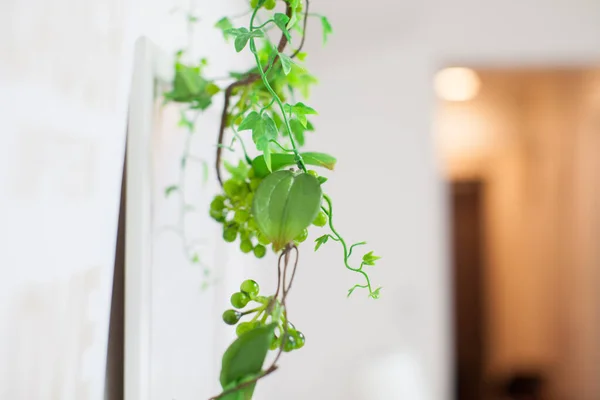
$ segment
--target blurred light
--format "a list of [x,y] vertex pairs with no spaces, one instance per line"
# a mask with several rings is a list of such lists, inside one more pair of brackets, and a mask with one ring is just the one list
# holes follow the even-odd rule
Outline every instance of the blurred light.
[[475,71],[467,68],[447,68],[440,71],[436,74],[434,83],[436,92],[439,98],[449,101],[467,101],[473,99],[478,93],[481,85],[481,81]]

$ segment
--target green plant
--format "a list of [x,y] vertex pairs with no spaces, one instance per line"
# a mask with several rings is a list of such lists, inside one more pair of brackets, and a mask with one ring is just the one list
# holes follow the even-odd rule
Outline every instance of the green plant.
[[[277,289],[273,295],[261,296],[258,283],[247,279],[231,297],[232,308],[223,313],[224,322],[235,327],[238,337],[224,354],[220,379],[224,391],[211,399],[251,399],[257,381],[273,372],[282,353],[302,348],[306,337],[289,321],[286,300],[291,289],[299,259],[299,245],[306,240],[311,226],[330,230],[315,240],[315,251],[330,240],[341,244],[344,266],[365,280],[349,289],[348,296],[358,289],[365,289],[371,298],[378,298],[381,290],[372,286],[366,267],[373,266],[379,258],[371,251],[364,254],[359,266],[352,266],[350,261],[354,250],[366,242],[349,245],[334,227],[332,199],[322,191],[327,178],[308,166],[332,171],[337,160],[329,154],[300,151],[307,139],[306,134],[315,130],[311,120],[318,111],[296,98],[308,97],[311,86],[317,82],[302,63],[307,55],[303,52],[308,18],[314,16],[321,20],[324,43],[332,30],[326,17],[308,12],[309,0],[279,0],[286,12],[276,12],[276,0],[250,0],[249,25],[235,28],[232,18],[224,17],[215,24],[238,52],[249,50],[256,65],[247,71],[230,73],[231,83],[225,86],[205,76],[206,59],[194,64],[182,62],[184,51],[178,52],[175,61],[175,75],[171,91],[165,94],[165,100],[180,103],[184,108],[180,125],[188,128],[190,137],[194,131],[194,121],[198,114],[212,105],[213,97],[222,91],[225,95],[218,134],[215,171],[223,192],[216,194],[208,212],[215,221],[222,224],[224,241],[238,244],[240,250],[259,258],[265,257],[268,245],[279,255],[277,269]],[[244,157],[235,165],[223,161],[223,150],[233,150],[239,143]],[[276,351],[275,359],[268,368],[263,367],[268,351]],[[166,195],[176,192],[183,196],[180,184],[166,188]],[[181,163],[183,172],[190,157],[187,144]],[[273,29],[279,32],[277,46],[272,42],[268,32]],[[225,134],[231,132],[234,138],[230,145],[225,145]],[[246,143],[249,134],[254,145],[252,150]],[[227,179],[223,179],[222,164],[229,175]],[[285,52],[290,44],[297,45],[293,51]],[[259,15],[267,17],[264,23],[259,22]],[[189,17],[190,25],[198,19]],[[258,153],[250,157],[249,149]],[[189,113],[196,113],[195,118],[188,117]]]

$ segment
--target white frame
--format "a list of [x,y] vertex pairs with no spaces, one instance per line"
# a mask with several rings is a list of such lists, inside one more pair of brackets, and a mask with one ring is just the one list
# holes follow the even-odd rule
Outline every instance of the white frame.
[[127,143],[126,183],[125,285],[124,374],[124,398],[128,400],[146,400],[150,398],[151,348],[151,287],[152,283],[150,271],[152,252],[151,234],[152,230],[151,205],[151,146],[153,127],[153,114],[155,107],[157,81],[170,81],[170,72],[168,60],[159,49],[145,36],[136,41],[132,83],[129,104]]

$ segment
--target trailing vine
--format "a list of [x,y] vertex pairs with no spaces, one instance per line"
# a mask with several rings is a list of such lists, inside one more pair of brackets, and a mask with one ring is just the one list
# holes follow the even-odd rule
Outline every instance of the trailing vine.
[[[222,92],[224,96],[217,139],[215,173],[222,191],[213,198],[209,211],[210,217],[223,226],[223,240],[230,243],[239,242],[239,249],[260,259],[266,255],[268,245],[278,255],[276,292],[271,295],[261,295],[259,283],[246,279],[230,299],[233,308],[223,312],[223,322],[235,326],[237,337],[223,356],[220,378],[222,392],[208,400],[251,399],[257,382],[277,370],[281,354],[303,348],[306,338],[290,321],[286,300],[294,279],[299,260],[301,243],[307,239],[309,226],[330,230],[315,240],[315,251],[330,240],[341,244],[344,266],[364,279],[349,289],[348,296],[358,289],[365,290],[371,298],[378,299],[381,288],[373,288],[367,267],[374,266],[379,257],[369,251],[363,255],[359,266],[352,266],[351,258],[357,247],[367,245],[364,241],[349,245],[333,224],[333,201],[322,191],[327,178],[308,166],[332,171],[337,161],[333,156],[324,153],[300,151],[309,133],[315,130],[311,120],[318,111],[295,98],[307,98],[312,85],[317,82],[302,63],[307,55],[303,49],[306,37],[309,17],[316,17],[321,21],[324,43],[333,29],[325,16],[309,12],[309,0],[277,0],[286,7],[284,12],[275,12],[276,0],[250,0],[251,11],[235,18],[249,17],[247,26],[235,27],[230,16],[222,18],[215,25],[238,53],[248,49],[256,65],[245,72],[229,72],[230,84],[224,85],[205,76],[206,59],[192,64],[182,61],[185,51],[178,52],[175,59],[175,74],[171,90],[164,95],[166,101],[179,103],[183,109],[180,125],[186,126],[189,133],[182,158],[182,175],[188,160],[193,157],[189,152],[189,141],[195,129],[195,119],[186,117],[191,111],[197,115],[212,106],[214,96]],[[185,213],[184,180],[183,174],[179,183],[165,189],[166,195],[179,191],[182,210],[178,231],[183,237]],[[244,156],[234,164],[223,160],[223,149],[235,151],[238,144]],[[268,368],[263,366],[269,351],[276,351],[274,359]],[[272,29],[278,31],[278,43],[274,45],[269,34]],[[230,145],[224,144],[227,131],[234,135]],[[190,27],[199,20],[191,17],[187,19]],[[253,146],[247,144],[249,130]],[[188,245],[184,240],[184,252],[189,253]],[[225,179],[221,167],[227,171],[229,177]],[[191,256],[196,261],[199,256],[194,252]],[[296,43],[295,49],[285,51]]]

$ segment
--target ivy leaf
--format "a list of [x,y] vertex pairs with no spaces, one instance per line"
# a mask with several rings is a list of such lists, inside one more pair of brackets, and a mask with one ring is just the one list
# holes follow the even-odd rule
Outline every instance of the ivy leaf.
[[261,183],[255,193],[252,206],[252,214],[261,233],[272,242],[276,251],[283,248],[301,234],[303,230],[312,224],[320,210],[323,197],[323,193],[317,179],[312,175],[305,173],[297,173],[287,170],[280,170],[268,175]]
[[328,178],[321,176],[320,175],[317,179],[321,185],[325,183],[328,179]]
[[172,90],[164,95],[166,99],[177,102],[191,103],[192,108],[204,110],[209,107],[212,101],[212,97],[215,93],[215,87],[218,88],[214,83],[208,81],[201,76],[200,66],[188,66],[177,62],[175,65],[175,75]]
[[274,336],[274,330],[277,324],[270,324],[265,326],[259,327],[243,334],[228,347],[223,356],[220,377],[220,382],[223,388],[228,387],[233,383],[237,383],[249,375],[260,373],[272,340]]
[[323,43],[325,44],[327,41],[328,36],[332,33],[333,33],[333,30],[331,25],[329,21],[325,16],[321,16],[321,20],[323,35]]
[[241,28],[234,28],[225,30],[224,33],[235,37],[234,46],[237,52],[241,52],[245,47],[250,39],[256,37],[263,37],[264,33],[261,29],[254,30],[250,32],[247,28],[243,27]]
[[317,111],[301,102],[299,102],[293,105],[285,104],[285,111],[294,115],[302,125],[306,128],[308,123],[306,115],[313,115],[318,114]]
[[296,119],[291,119],[293,120],[289,121],[291,130],[294,137],[300,146],[304,146],[305,142],[305,138],[304,133],[307,129]]
[[324,244],[329,240],[329,234],[326,234],[320,237],[315,240],[316,243],[315,250],[316,251]]
[[369,298],[370,297],[374,299],[379,299],[380,297],[380,292],[382,288],[383,287],[380,287],[378,288],[369,294]]
[[[270,171],[276,171],[283,168],[298,164],[295,155],[287,153],[276,153],[271,155],[271,169],[269,170],[266,165],[265,158],[263,155],[256,157],[252,162],[253,169],[256,177],[263,178],[269,175]],[[336,158],[325,153],[310,152],[300,153],[306,165],[312,165],[333,170],[337,161]]]
[[165,197],[168,197],[173,193],[179,189],[177,185],[171,185],[165,189]]
[[237,167],[226,161],[224,163],[225,168],[236,180],[244,181],[248,175],[249,170],[250,168],[247,163],[242,160],[240,160]]
[[365,265],[370,266],[374,266],[376,261],[382,258],[373,254],[373,251],[369,251],[371,252],[365,254],[362,259],[362,263]]
[[289,32],[287,28],[287,24],[290,22],[290,18],[286,15],[281,13],[276,13],[274,16],[274,22],[279,28],[287,39],[287,40],[291,42],[291,37]]
[[258,150],[263,152],[266,165],[269,170],[271,170],[271,151],[269,145],[271,141],[276,139],[278,131],[274,120],[266,113],[261,116],[258,112],[253,111],[245,117],[238,128],[239,131],[248,130],[252,130],[252,138]]
[[292,59],[288,56],[282,53],[279,53],[279,57],[282,67],[284,74],[287,75],[291,72],[292,67],[293,63]]
[[234,27],[230,19],[226,17],[222,17],[215,25],[215,27],[221,30],[223,35],[226,41],[229,37],[229,33],[226,32]]

